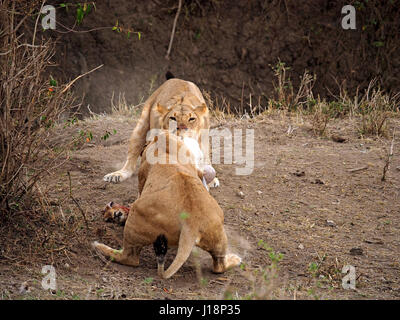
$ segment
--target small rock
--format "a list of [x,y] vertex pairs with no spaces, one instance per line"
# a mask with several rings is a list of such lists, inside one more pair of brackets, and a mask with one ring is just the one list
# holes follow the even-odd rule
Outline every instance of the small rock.
[[359,248],[354,248],[350,249],[350,254],[355,256],[356,255],[363,255],[363,249]]
[[334,221],[330,220],[326,220],[326,224],[331,227],[335,227],[336,225]]
[[241,199],[244,199],[245,196],[243,192],[242,191],[238,191],[237,194]]
[[304,250],[302,249],[304,249],[304,245],[303,244],[299,244],[298,249]]
[[258,195],[261,195],[263,192],[259,190],[256,191]]
[[342,143],[346,141],[346,138],[336,135],[332,135],[331,137],[333,141],[340,143]]
[[314,182],[311,183],[315,184],[319,184],[323,185],[325,183],[323,181],[318,178],[316,178]]
[[305,176],[305,172],[303,171],[295,170],[297,171],[292,174],[299,177]]

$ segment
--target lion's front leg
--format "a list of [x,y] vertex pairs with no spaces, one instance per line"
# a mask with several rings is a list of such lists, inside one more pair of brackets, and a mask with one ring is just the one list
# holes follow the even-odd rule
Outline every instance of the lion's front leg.
[[107,182],[119,183],[129,178],[133,175],[136,165],[136,160],[135,163],[131,163],[134,162],[132,160],[128,158],[123,168],[117,171],[108,174],[103,177],[103,180]]
[[119,183],[129,178],[134,174],[136,167],[138,159],[145,145],[146,141],[146,134],[149,129],[147,124],[143,125],[142,123],[148,121],[140,119],[138,124],[132,133],[129,143],[128,148],[128,154],[127,159],[122,169],[108,174],[104,176],[103,180],[109,182]]

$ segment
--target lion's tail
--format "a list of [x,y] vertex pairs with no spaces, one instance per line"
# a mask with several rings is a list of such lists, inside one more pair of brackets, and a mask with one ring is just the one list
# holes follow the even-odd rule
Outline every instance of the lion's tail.
[[166,78],[166,80],[168,80],[176,77],[169,71],[167,71],[165,76]]
[[177,272],[186,261],[190,255],[191,251],[195,244],[196,239],[196,235],[191,231],[185,222],[182,227],[181,233],[180,235],[178,249],[177,254],[174,260],[166,271],[162,275],[164,279],[167,279]]
[[157,238],[155,242],[153,243],[153,247],[156,255],[158,268],[158,275],[162,278],[164,274],[164,270],[165,256],[167,252],[168,248],[168,243],[167,238],[163,235],[165,234],[160,234]]

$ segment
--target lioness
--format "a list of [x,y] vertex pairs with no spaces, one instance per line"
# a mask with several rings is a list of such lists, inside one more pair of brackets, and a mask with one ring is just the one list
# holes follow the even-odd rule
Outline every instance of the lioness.
[[[204,99],[199,89],[194,83],[180,79],[172,78],[163,83],[145,102],[141,116],[136,126],[131,135],[129,143],[127,159],[122,169],[105,175],[103,179],[108,182],[120,182],[132,176],[135,170],[137,161],[146,143],[146,136],[149,130],[154,129],[166,129],[167,124],[175,120],[178,130],[177,134],[179,134],[179,124],[177,120],[178,115],[185,116],[189,116],[192,128],[191,128],[195,134],[194,138],[200,143],[201,137],[204,133],[201,129],[209,130],[209,112]],[[209,186],[213,187],[219,187],[219,182],[216,177]],[[167,78],[172,76],[170,73]],[[206,156],[208,160],[208,154]]]
[[[214,273],[220,273],[241,263],[241,258],[234,254],[227,254],[227,238],[224,228],[224,214],[215,199],[211,196],[202,183],[203,171],[197,166],[195,154],[190,151],[190,143],[185,143],[185,139],[168,132],[163,132],[148,145],[143,153],[138,175],[140,196],[132,205],[124,229],[123,250],[119,251],[97,242],[93,243],[94,248],[118,263],[133,266],[139,266],[139,255],[143,246],[152,244],[162,236],[170,246],[178,246],[177,254],[173,262],[165,272],[161,272],[162,278],[170,278],[186,261],[195,245],[209,252],[213,259],[213,269]],[[165,164],[150,161],[149,155],[155,155],[166,160]],[[189,161],[185,164],[179,159],[182,154],[186,155]],[[170,160],[178,159],[177,163]]]

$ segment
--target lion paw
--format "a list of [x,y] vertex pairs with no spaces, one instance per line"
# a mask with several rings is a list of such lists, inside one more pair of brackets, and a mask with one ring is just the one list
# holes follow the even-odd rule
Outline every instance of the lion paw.
[[131,173],[126,171],[119,170],[114,172],[113,172],[106,175],[103,178],[104,181],[109,182],[118,183],[123,181],[130,177],[132,175]]
[[209,185],[210,188],[216,188],[220,186],[220,183],[218,178],[216,176],[211,182]]
[[234,254],[227,254],[225,257],[225,263],[226,269],[229,269],[237,266],[241,264],[242,260],[238,255]]

